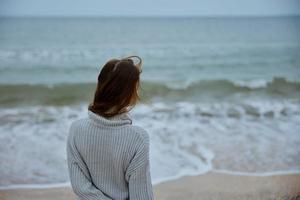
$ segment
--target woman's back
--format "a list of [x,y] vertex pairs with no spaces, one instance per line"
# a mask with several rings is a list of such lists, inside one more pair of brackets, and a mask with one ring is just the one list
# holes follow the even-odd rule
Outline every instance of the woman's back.
[[88,110],[88,118],[78,120],[72,123],[68,137],[67,152],[69,169],[71,182],[74,192],[82,199],[140,199],[153,199],[153,193],[150,174],[149,151],[149,137],[147,132],[140,127],[132,125],[132,121],[126,113],[120,114],[110,118],[105,118],[96,114]]

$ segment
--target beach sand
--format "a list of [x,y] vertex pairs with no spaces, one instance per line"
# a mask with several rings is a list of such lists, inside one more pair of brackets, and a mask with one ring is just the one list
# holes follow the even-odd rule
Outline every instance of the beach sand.
[[[269,176],[247,176],[223,174],[223,173],[210,172],[206,174],[197,176],[188,176],[158,184],[154,186],[155,199],[160,200],[199,200],[197,199],[206,200],[280,200],[300,200],[300,174],[279,175]],[[14,189],[0,190],[0,200],[66,200],[77,199],[70,187],[56,187],[58,188],[40,189]]]

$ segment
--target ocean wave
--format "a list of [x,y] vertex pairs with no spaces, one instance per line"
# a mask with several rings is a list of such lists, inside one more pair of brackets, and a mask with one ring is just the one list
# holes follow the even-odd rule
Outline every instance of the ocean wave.
[[[186,102],[181,102],[173,104],[168,103],[140,104],[130,113],[135,125],[143,127],[150,133],[150,149],[151,171],[154,184],[187,175],[202,174],[212,170],[218,170],[252,175],[278,172],[299,171],[299,142],[300,119],[299,104],[288,102],[244,102],[242,106],[228,103],[217,104],[213,103],[197,104]],[[0,167],[0,187],[7,187],[17,184],[42,184],[63,183],[68,181],[65,149],[65,145],[68,129],[72,121],[87,116],[87,104],[68,106],[38,106],[18,108],[4,108],[0,110],[0,130],[1,134],[0,157],[3,163]],[[230,115],[232,109],[236,110],[242,116]],[[251,109],[261,113],[259,117],[250,113]],[[270,111],[274,112],[274,116],[263,115]],[[281,114],[281,110],[287,110],[286,115]]]
[[[275,78],[269,82],[259,80],[258,82],[252,81],[247,82],[224,80],[203,80],[185,85],[181,83],[182,87],[178,87],[178,84],[173,84],[169,83],[144,81],[141,85],[141,94],[142,100],[149,101],[147,100],[155,99],[177,101],[191,100],[193,101],[220,100],[233,99],[231,98],[239,99],[255,97],[270,98],[278,97],[279,98],[293,98],[300,99],[300,82],[288,80],[284,78]],[[1,95],[0,100],[0,106],[31,105],[65,105],[83,102],[87,102],[91,101],[96,87],[96,83],[64,83],[60,84],[49,85],[37,84],[14,84],[0,84],[0,91]]]
[[0,49],[0,60],[5,61],[3,62],[12,61],[24,62],[35,63],[43,63],[46,59],[49,63],[53,63],[57,62],[57,63],[69,61],[88,60],[95,59],[99,58],[99,55],[103,55],[103,49],[102,51],[98,49],[63,49],[59,48],[55,49],[45,49],[40,48],[36,49],[17,49],[13,50],[13,49],[8,50],[4,49]]

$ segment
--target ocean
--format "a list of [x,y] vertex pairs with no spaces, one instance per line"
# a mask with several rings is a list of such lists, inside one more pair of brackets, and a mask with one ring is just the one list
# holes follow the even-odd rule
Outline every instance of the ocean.
[[265,175],[295,172],[300,172],[300,17],[271,17],[199,18],[195,17],[177,18],[144,17],[108,18],[0,18],[0,187],[10,187],[32,185],[64,184],[69,182],[66,160],[65,145],[69,127],[72,121],[87,116],[87,107],[93,98],[97,77],[104,63],[111,58],[119,58],[130,55],[138,55],[143,58],[143,71],[141,77],[141,101],[130,113],[134,124],[144,127],[150,135],[150,156],[152,183],[157,183],[183,176],[201,174],[211,171],[250,175]]

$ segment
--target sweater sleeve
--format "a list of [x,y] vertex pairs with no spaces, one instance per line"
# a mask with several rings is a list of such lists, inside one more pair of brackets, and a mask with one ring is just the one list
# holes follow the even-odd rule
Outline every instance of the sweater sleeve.
[[132,200],[153,200],[153,190],[151,180],[150,170],[149,151],[149,137],[147,133],[143,135],[145,136],[143,140],[139,146],[130,163],[126,171],[125,176],[127,183],[128,181],[129,187],[129,199]]
[[93,185],[91,177],[86,165],[78,151],[76,147],[71,126],[67,144],[67,157],[69,173],[71,185],[73,190],[81,200],[110,200],[112,199],[108,197],[104,194],[97,188]]

